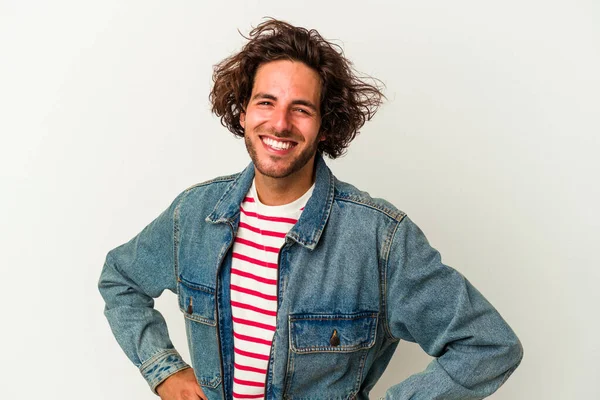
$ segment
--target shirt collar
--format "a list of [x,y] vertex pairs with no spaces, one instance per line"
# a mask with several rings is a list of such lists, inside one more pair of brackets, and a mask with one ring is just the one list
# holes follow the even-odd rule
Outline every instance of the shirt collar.
[[[317,153],[315,160],[315,186],[312,196],[308,201],[298,221],[287,234],[288,238],[311,250],[316,247],[320,238],[332,208],[334,197],[334,184],[335,178],[320,154]],[[239,220],[240,206],[252,183],[254,176],[254,166],[251,162],[228,186],[211,213],[206,218],[206,222],[217,223],[229,223],[236,228]]]

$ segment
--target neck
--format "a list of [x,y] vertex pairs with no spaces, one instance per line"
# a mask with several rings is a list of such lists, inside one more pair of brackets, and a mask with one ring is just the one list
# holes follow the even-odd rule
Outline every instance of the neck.
[[313,160],[305,165],[301,170],[297,171],[286,177],[282,178],[275,178],[263,175],[255,167],[255,183],[258,196],[261,203],[266,205],[273,206],[288,204],[296,200],[306,193],[313,184],[315,179],[314,174],[314,157]]

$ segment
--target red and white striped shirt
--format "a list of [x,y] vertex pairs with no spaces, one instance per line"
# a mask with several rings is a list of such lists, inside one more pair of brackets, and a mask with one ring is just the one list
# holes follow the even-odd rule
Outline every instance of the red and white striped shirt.
[[299,218],[306,203],[312,194],[314,185],[300,198],[289,204],[278,206],[267,206],[260,203],[253,184],[241,205],[240,225],[234,242],[231,275],[231,300],[234,341],[234,372],[233,397],[237,399],[264,399],[266,376],[273,337],[276,328],[278,276],[278,256],[286,235]]

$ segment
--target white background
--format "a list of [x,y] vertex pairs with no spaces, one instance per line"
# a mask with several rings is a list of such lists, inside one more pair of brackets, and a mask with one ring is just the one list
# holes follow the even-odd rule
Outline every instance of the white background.
[[[236,30],[246,33],[267,14],[312,29],[341,45],[358,70],[383,80],[388,101],[352,145],[346,157],[329,164],[338,177],[391,202],[412,217],[449,264],[463,273],[487,296],[519,335],[525,347],[525,361],[493,399],[599,399],[599,217],[600,3],[596,1],[306,1],[68,1],[0,1],[0,6],[0,156],[2,237],[1,297],[2,327],[1,399],[154,399],[137,369],[126,359],[110,332],[96,284],[107,251],[132,237],[163,210],[179,192],[194,183],[241,170],[249,161],[241,140],[234,139],[210,113],[208,99],[213,65],[240,48],[244,41]],[[372,396],[382,396],[387,387],[424,368],[429,360],[417,345],[403,343]],[[168,293],[156,302],[167,318],[174,343],[188,360],[183,322],[173,295]]]

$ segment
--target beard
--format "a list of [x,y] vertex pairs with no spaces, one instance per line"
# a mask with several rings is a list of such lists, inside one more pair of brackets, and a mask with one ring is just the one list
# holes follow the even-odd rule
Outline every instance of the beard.
[[[267,154],[261,154],[260,157],[254,144],[249,135],[245,135],[244,139],[247,150],[256,169],[263,175],[272,178],[285,178],[301,170],[315,155],[317,151],[320,135],[315,139],[313,143],[309,143],[306,148],[302,149],[301,152],[292,156],[282,156]],[[268,132],[260,130],[255,132],[254,136],[257,142],[256,146],[262,146],[262,142],[259,135],[267,133],[278,138],[285,139],[287,138],[292,139],[291,135],[287,132],[278,133],[273,131]],[[302,144],[307,142],[297,142],[296,147]]]

